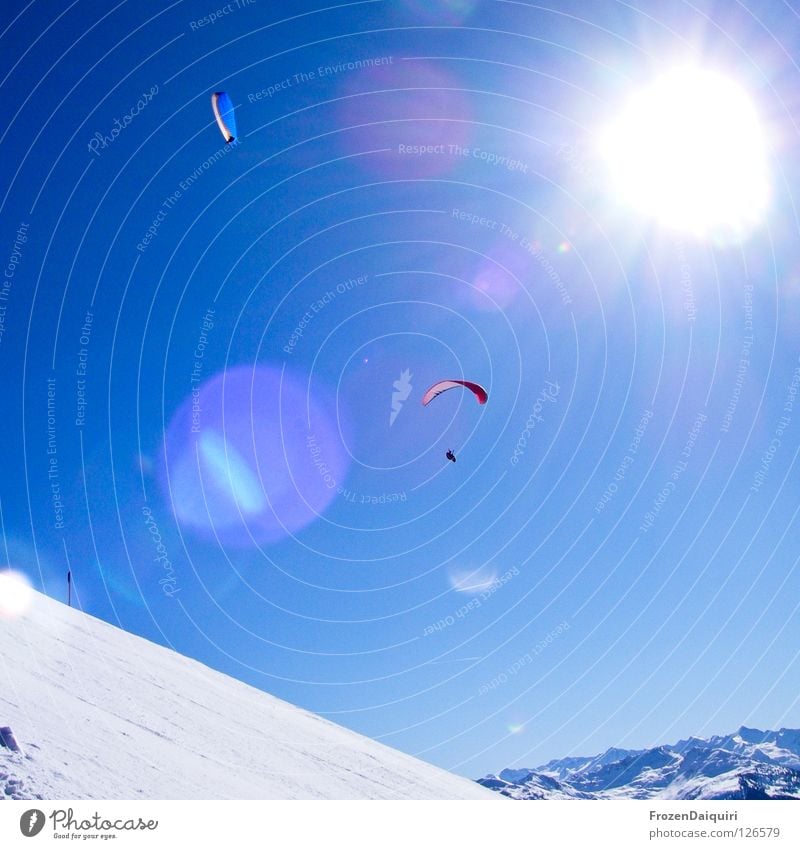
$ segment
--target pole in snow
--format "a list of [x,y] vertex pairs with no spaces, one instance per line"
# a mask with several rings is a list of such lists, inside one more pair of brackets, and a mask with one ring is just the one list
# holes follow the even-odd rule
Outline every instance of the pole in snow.
[[71,574],[71,570],[68,570],[67,574],[68,594],[68,606],[72,607],[71,606],[71,585],[72,581]]

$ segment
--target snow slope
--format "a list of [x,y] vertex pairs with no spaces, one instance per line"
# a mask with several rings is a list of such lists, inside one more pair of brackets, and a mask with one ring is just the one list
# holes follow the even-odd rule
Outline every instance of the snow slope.
[[60,799],[215,799],[498,799],[499,794],[329,722],[169,650],[132,635],[37,593],[30,613],[16,620],[0,619],[0,727],[10,727],[20,752],[0,742],[0,797]]

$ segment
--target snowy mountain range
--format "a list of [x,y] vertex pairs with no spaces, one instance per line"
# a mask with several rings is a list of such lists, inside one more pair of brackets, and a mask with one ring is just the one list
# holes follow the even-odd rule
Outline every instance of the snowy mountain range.
[[552,761],[533,769],[508,769],[478,780],[483,786],[515,799],[704,799],[800,799],[800,730],[782,728],[778,731],[763,731],[742,727],[733,734],[705,739],[694,737],[676,743],[643,750],[610,749],[600,755],[589,757],[571,757]]
[[476,784],[355,733],[182,656],[37,593],[30,609],[24,616],[0,621],[0,799],[454,799],[495,800],[499,797]]

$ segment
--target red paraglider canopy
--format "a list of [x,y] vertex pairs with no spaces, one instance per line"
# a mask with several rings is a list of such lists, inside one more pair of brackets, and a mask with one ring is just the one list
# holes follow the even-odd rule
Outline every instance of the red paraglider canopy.
[[488,399],[488,394],[484,388],[478,384],[470,381],[454,380],[443,380],[432,385],[425,393],[421,401],[422,405],[426,405],[441,393],[453,388],[460,386],[467,388],[474,394],[479,404],[485,404]]

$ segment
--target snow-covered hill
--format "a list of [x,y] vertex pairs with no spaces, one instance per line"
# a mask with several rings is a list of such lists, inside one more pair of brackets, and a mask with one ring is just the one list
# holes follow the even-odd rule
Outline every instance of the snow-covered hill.
[[506,770],[479,780],[480,784],[514,799],[608,799],[615,798],[644,799],[800,799],[800,730],[761,731],[742,727],[734,734],[703,739],[695,737],[647,750],[610,749],[598,756],[565,758],[531,769]]
[[497,795],[473,783],[334,724],[175,653],[38,594],[30,612],[20,619],[0,619],[0,728],[11,730],[0,735],[0,798],[97,799],[249,799],[497,799]]

